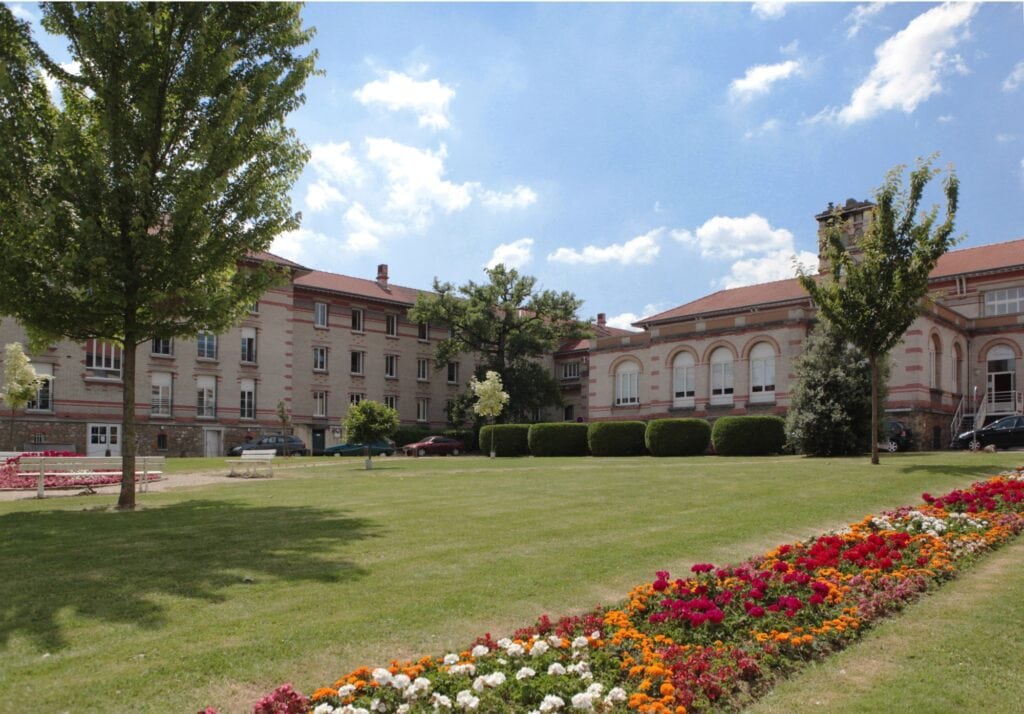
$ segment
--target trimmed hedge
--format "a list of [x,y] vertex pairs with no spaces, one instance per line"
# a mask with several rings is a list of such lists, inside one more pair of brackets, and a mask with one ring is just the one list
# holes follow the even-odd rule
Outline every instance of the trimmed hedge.
[[755,456],[782,452],[786,441],[784,420],[777,416],[724,416],[715,421],[712,428],[712,441],[716,454],[724,456]]
[[456,429],[448,429],[442,432],[443,436],[457,439],[462,441],[467,452],[473,452],[478,450],[478,445],[477,432],[473,429],[460,428]]
[[642,455],[646,452],[645,443],[646,423],[639,421],[619,421],[617,422],[603,422],[591,423],[588,427],[587,438],[589,448],[593,456],[627,456]]
[[586,424],[567,422],[565,423],[538,423],[530,426],[528,434],[528,443],[531,454],[535,456],[583,456],[588,454],[587,438],[588,428]]
[[689,418],[651,420],[647,425],[645,436],[645,444],[648,451],[654,456],[690,456],[704,454],[711,440],[711,424],[704,419]]
[[529,455],[530,451],[528,440],[530,425],[524,424],[499,424],[485,426],[481,429],[479,437],[479,448],[484,453],[490,453],[493,444],[493,449],[497,456],[505,457]]
[[437,433],[419,426],[400,426],[391,438],[393,439],[398,447],[408,444],[417,442],[430,435]]

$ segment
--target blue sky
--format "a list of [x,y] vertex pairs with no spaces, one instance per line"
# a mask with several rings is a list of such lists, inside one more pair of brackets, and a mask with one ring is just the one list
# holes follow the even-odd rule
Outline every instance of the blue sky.
[[[308,82],[306,104],[289,119],[313,157],[291,195],[303,228],[277,239],[272,250],[314,268],[373,279],[378,263],[387,263],[394,283],[427,289],[435,276],[458,284],[485,279],[482,268],[498,259],[536,277],[543,287],[571,291],[584,300],[583,318],[603,312],[617,326],[727,287],[793,277],[792,256],[811,261],[816,250],[814,215],[832,201],[869,198],[890,168],[939,151],[938,165],[954,164],[962,183],[958,227],[964,247],[1024,237],[1024,11],[1021,4],[832,3],[610,4],[313,4],[303,9],[306,24],[316,27],[321,76]],[[40,14],[34,4],[11,5],[23,17]]]

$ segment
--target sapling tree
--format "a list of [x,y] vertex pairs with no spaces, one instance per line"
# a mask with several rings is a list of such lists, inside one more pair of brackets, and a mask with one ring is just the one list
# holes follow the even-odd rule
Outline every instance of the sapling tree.
[[38,375],[33,368],[20,343],[15,342],[5,345],[4,364],[4,379],[0,398],[11,409],[9,428],[9,442],[11,450],[17,450],[14,440],[14,421],[16,411],[23,409],[35,398],[42,382],[49,378],[44,375]]
[[[495,371],[491,370],[486,372],[485,379],[481,382],[474,377],[470,383],[470,388],[477,400],[473,407],[474,412],[487,419],[491,424],[500,415],[510,398],[508,393],[504,391],[500,375]],[[493,439],[491,440],[490,457],[496,457]]]
[[399,418],[396,410],[392,408],[372,400],[362,400],[357,404],[351,405],[343,423],[345,438],[351,443],[361,443],[367,446],[365,469],[372,469],[372,450],[370,446],[372,442],[381,441],[391,437],[399,427]]

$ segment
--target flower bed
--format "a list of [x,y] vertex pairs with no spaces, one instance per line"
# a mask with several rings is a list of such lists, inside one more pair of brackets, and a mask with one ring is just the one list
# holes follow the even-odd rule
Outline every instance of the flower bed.
[[[49,457],[78,457],[82,455],[72,452],[44,451],[42,452],[25,452],[17,456],[7,458],[4,464],[0,466],[0,490],[19,490],[36,489],[38,485],[38,472],[21,472],[20,461],[22,457],[44,456]],[[91,470],[82,470],[82,475],[44,475],[44,489],[79,488],[119,484],[122,474],[120,470]],[[146,481],[156,481],[160,479],[159,475],[150,473]],[[136,474],[136,482],[140,479]]]
[[534,625],[495,642],[488,633],[464,651],[375,669],[361,667],[305,698],[286,685],[265,696],[253,709],[258,714],[313,712],[317,714],[401,713],[447,711],[516,712],[596,711],[683,712],[738,708],[767,690],[773,680],[813,658],[822,657],[856,639],[866,626],[900,609],[921,592],[949,578],[978,555],[997,546],[1024,530],[1024,471],[1024,467],[939,497],[923,494],[924,504],[868,517],[840,531],[781,546],[734,566],[694,565],[690,576],[675,578],[661,570],[653,581],[635,587],[621,605],[554,621],[544,616]]

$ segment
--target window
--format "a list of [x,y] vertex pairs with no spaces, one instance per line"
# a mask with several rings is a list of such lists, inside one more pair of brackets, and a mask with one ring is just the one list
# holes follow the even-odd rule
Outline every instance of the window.
[[397,378],[397,369],[398,355],[385,355],[385,360],[384,373],[386,378]]
[[681,352],[673,360],[673,406],[680,407],[694,407],[695,383],[695,358],[690,352]]
[[988,351],[986,355],[987,374],[986,378],[987,386],[988,409],[989,413],[1003,413],[1012,412],[1015,406],[1016,374],[1016,355],[1011,347],[1004,345],[997,345]]
[[733,400],[734,385],[733,380],[733,360],[732,353],[726,348],[722,347],[715,350],[712,354],[710,362],[711,370],[711,404],[731,404]]
[[362,332],[364,331],[364,310],[353,307],[351,315],[351,328],[353,331]]
[[324,328],[328,327],[328,304],[320,302],[314,302],[314,327]]
[[172,416],[172,375],[169,373],[154,373],[151,377],[151,416],[166,417]]
[[999,290],[990,291],[985,294],[985,316],[1002,315],[1024,312],[1024,287],[1016,287]]
[[327,371],[327,348],[322,346],[315,346],[313,349],[313,371]]
[[156,338],[152,340],[151,351],[151,355],[168,356],[173,356],[173,349],[172,340],[170,339]]
[[259,315],[259,302],[253,302],[249,308],[249,312],[254,315]]
[[94,339],[87,343],[85,359],[87,368],[90,376],[109,379],[120,379],[122,366],[122,352],[121,348],[111,343],[102,340]]
[[35,396],[26,405],[26,410],[41,411],[52,411],[53,367],[51,364],[31,364],[37,376],[41,378],[38,384]]
[[563,417],[563,421],[575,421],[575,406],[571,404],[564,406]]
[[963,368],[964,364],[963,355],[963,351],[959,343],[955,343],[954,348],[952,370],[953,368],[953,377],[952,381],[955,393],[959,394],[963,394]]
[[327,413],[327,393],[323,391],[313,391],[313,417],[326,417]]
[[563,363],[561,377],[562,380],[575,380],[580,378],[580,367],[581,363],[577,361]]
[[770,344],[764,342],[756,344],[750,354],[750,366],[751,402],[769,402],[774,400],[775,386],[775,354],[774,349]]
[[157,436],[156,446],[157,450],[164,451],[168,450],[168,435],[165,433],[158,433]]
[[450,384],[457,384],[459,380],[459,364],[456,362],[447,362],[447,382]]
[[240,360],[244,363],[255,363],[257,358],[256,343],[256,332],[255,328],[243,327],[241,330],[241,355]]
[[418,339],[421,341],[429,341],[429,324],[424,322],[418,323]]
[[197,335],[197,357],[201,359],[217,359],[217,336],[208,332],[202,332]]
[[364,359],[365,353],[360,351],[352,351],[350,354],[351,373],[360,375],[364,373]]
[[938,334],[931,334],[929,341],[929,383],[931,388],[936,390],[941,389],[942,383],[941,375],[942,369],[942,358],[941,342]]
[[251,379],[242,379],[240,382],[240,402],[239,417],[242,419],[255,419],[255,381]]
[[625,362],[616,369],[615,376],[615,405],[635,405],[639,404],[638,392],[639,366],[634,362]]
[[210,376],[199,376],[197,379],[197,417],[202,417],[211,418],[216,416],[216,381],[214,377]]
[[429,398],[418,398],[416,404],[417,405],[416,418],[418,422],[427,422],[429,414]]
[[417,358],[417,381],[429,381],[429,359],[423,358]]
[[384,399],[384,406],[388,407],[397,411],[398,407],[398,397],[395,395],[385,395],[383,399]]
[[385,331],[387,336],[398,337],[398,316],[393,314],[388,314],[386,317]]
[[358,405],[364,399],[364,395],[360,393],[351,393],[349,396],[349,401],[350,405]]

